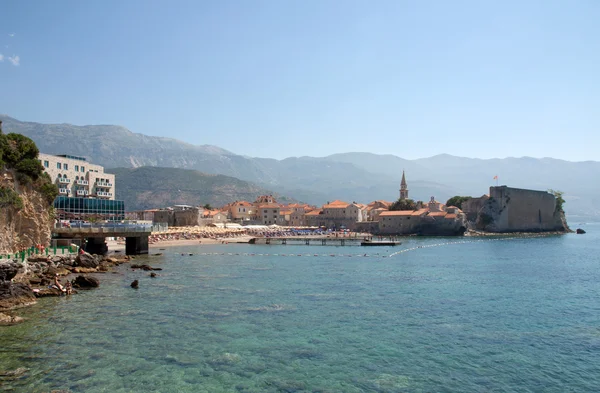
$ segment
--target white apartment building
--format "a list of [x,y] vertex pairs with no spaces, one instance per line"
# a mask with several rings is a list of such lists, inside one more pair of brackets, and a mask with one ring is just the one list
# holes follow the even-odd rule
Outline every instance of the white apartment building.
[[104,173],[104,167],[87,162],[85,158],[67,155],[52,155],[39,153],[38,159],[52,180],[59,188],[59,196],[104,199],[115,200],[115,174]]

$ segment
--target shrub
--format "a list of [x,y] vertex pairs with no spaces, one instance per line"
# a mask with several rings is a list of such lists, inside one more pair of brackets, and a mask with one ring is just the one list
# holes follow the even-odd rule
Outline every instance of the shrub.
[[9,207],[13,207],[19,210],[23,208],[23,202],[17,192],[11,188],[0,186],[0,207],[4,208]]
[[16,164],[15,169],[19,172],[28,175],[32,180],[37,180],[43,172],[43,167],[37,159],[27,158],[22,160]]
[[416,210],[416,206],[417,206],[414,200],[410,199],[399,199],[391,205],[389,209],[390,211],[409,210]]
[[446,202],[446,206],[454,206],[460,208],[458,209],[462,209],[462,203],[472,198],[469,196],[455,196],[451,198]]
[[48,204],[52,205],[54,201],[58,194],[58,187],[54,184],[48,182],[41,185],[39,190],[40,192],[48,203]]

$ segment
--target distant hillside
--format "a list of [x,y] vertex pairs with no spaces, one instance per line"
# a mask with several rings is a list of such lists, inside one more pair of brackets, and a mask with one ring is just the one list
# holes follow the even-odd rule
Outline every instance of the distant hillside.
[[254,201],[258,195],[273,194],[265,189],[248,182],[222,175],[209,175],[198,171],[173,168],[151,167],[142,167],[138,168],[119,168],[107,169],[107,172],[116,174],[116,198],[124,200],[127,211],[164,207],[176,204],[203,205],[208,203],[212,206],[220,206],[236,200],[243,200]]
[[[571,162],[549,158],[540,159],[527,157],[498,159],[472,159],[444,154],[416,160],[408,160],[392,155],[379,155],[368,153],[351,153],[337,154],[326,157],[292,157],[281,160],[246,157],[209,145],[195,146],[174,139],[137,134],[118,126],[76,126],[65,124],[48,125],[24,122],[0,114],[6,132],[19,132],[33,139],[42,152],[53,154],[66,153],[88,157],[93,162],[109,167],[131,167],[150,166],[194,169],[210,174],[220,174],[251,182],[266,189],[310,203],[319,204],[335,199],[363,202],[379,199],[396,200],[403,168],[406,172],[411,199],[426,200],[433,196],[442,202],[455,195],[479,196],[488,192],[490,186],[495,184],[493,177],[498,174],[500,184],[537,190],[556,189],[565,192],[567,218],[576,215],[578,220],[600,219],[600,189],[594,181],[600,177],[600,161]],[[401,152],[408,148],[400,145],[396,148]]]

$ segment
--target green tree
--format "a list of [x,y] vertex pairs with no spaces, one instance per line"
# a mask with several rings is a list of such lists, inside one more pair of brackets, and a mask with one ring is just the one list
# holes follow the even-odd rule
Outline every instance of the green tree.
[[389,209],[390,211],[411,210],[416,210],[417,205],[415,201],[411,199],[399,199],[391,205]]
[[548,192],[554,195],[556,200],[556,206],[555,210],[558,212],[564,212],[563,207],[565,201],[563,197],[563,192],[557,190],[549,189]]
[[207,210],[212,210],[212,208],[210,204],[208,203],[207,203],[202,207]]
[[467,196],[454,196],[446,202],[446,206],[454,206],[460,208],[458,209],[462,209],[462,203],[472,198],[473,197]]
[[10,133],[6,135],[7,145],[3,147],[4,153],[3,159],[9,167],[14,167],[21,161],[27,159],[37,159],[39,151],[32,139],[20,134]]
[[36,180],[40,177],[43,172],[43,167],[40,162],[36,159],[29,158],[25,158],[20,161],[16,164],[15,169],[19,172],[29,176],[31,179]]

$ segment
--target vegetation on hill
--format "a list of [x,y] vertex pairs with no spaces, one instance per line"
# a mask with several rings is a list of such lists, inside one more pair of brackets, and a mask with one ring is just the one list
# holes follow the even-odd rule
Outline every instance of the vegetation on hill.
[[563,197],[563,192],[557,190],[549,189],[548,192],[554,195],[556,199],[556,209],[555,207],[556,212],[564,213],[564,209],[563,208],[565,201]]
[[462,203],[472,198],[473,197],[467,196],[453,196],[452,198],[448,199],[447,203],[446,201],[446,206],[454,206],[460,208],[458,209],[462,209]]
[[389,209],[390,211],[411,210],[416,210],[417,206],[417,204],[414,200],[410,199],[399,199],[393,203],[390,207]]
[[[4,134],[0,127],[0,172],[10,171],[15,175],[15,179],[20,185],[34,189],[42,194],[50,206],[58,193],[56,185],[52,184],[50,177],[44,171],[37,158],[39,151],[35,143],[29,138],[20,134],[12,133]],[[23,207],[23,203],[18,193],[13,187],[3,183],[0,187],[0,207],[12,206],[18,210]]]
[[[116,198],[124,201],[126,210],[130,211],[165,207],[179,204],[213,206],[220,206],[238,200],[254,201],[258,195],[273,194],[273,193],[254,184],[231,177],[222,175],[210,175],[198,171],[174,168],[148,167],[122,168],[107,169],[106,172],[115,174],[116,190]],[[279,202],[293,202],[290,198],[276,197]]]

